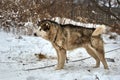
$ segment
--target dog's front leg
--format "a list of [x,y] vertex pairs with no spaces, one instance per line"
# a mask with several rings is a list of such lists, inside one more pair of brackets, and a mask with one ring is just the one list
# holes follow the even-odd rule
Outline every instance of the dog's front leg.
[[58,61],[56,69],[57,70],[63,69],[64,67],[65,62],[66,58],[66,50],[63,48],[62,48],[59,46],[55,44],[54,45],[54,46],[57,52],[57,59]]

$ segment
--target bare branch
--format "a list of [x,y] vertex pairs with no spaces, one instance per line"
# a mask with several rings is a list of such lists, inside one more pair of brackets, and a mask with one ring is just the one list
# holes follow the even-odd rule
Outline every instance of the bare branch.
[[[120,21],[120,18],[115,14],[110,10],[112,9],[105,9],[100,6],[96,1],[97,0],[91,0],[94,5],[101,10],[106,13],[111,15],[116,18],[116,19]],[[110,0],[109,1],[110,6],[111,5]]]
[[117,1],[117,2],[120,6],[120,1],[118,0]]
[[111,7],[111,0],[109,0],[108,4],[109,2],[109,10]]

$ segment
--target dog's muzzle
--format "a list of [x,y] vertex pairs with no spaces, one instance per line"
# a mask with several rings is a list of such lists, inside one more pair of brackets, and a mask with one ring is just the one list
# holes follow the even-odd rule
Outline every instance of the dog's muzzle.
[[37,36],[36,32],[35,34],[34,32],[34,36]]

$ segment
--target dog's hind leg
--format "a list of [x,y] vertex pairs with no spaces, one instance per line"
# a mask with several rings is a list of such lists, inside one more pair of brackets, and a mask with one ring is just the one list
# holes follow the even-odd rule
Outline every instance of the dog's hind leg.
[[[108,66],[107,62],[106,61],[105,56],[104,49],[101,49],[104,47],[102,47],[97,50],[95,51],[97,51],[97,55],[98,55],[100,60],[104,66],[104,69],[109,69]],[[97,44],[100,45],[102,44]]]
[[108,69],[108,67],[107,63],[105,59],[104,46],[103,40],[100,38],[94,38],[92,41],[92,46],[91,47],[95,49],[96,53],[96,54],[104,66],[105,69]]
[[100,60],[98,56],[96,54],[96,50],[93,48],[92,48],[90,44],[87,44],[85,47],[89,55],[93,57],[96,61],[96,66],[93,67],[96,68],[100,66]]
[[98,55],[100,60],[104,66],[104,69],[109,69],[106,61],[104,53],[102,53],[98,51],[97,55]]

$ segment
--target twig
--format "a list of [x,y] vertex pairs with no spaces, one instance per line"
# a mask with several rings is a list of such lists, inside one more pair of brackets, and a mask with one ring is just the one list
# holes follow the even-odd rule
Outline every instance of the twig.
[[26,69],[23,71],[28,71],[33,70],[42,69],[55,66],[57,64],[53,64],[53,65],[46,66],[35,68]]
[[90,58],[92,57],[87,57],[82,59],[70,61],[68,62],[76,62],[85,60]]
[[119,50],[120,48],[118,48],[105,52],[106,53],[112,52],[116,50]]
[[1,63],[18,63],[16,62],[0,62]]

